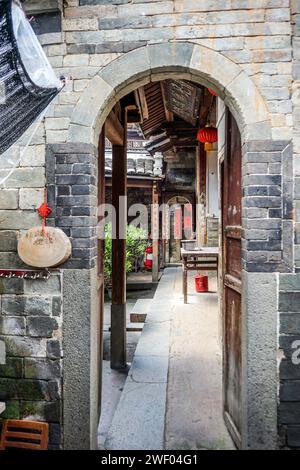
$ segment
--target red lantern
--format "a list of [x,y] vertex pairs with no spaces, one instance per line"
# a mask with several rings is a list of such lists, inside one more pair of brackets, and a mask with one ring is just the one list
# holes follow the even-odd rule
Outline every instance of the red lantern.
[[202,143],[213,143],[218,141],[218,130],[214,127],[207,127],[199,129],[197,136],[197,140]]
[[214,96],[219,96],[210,88],[208,88],[209,93]]

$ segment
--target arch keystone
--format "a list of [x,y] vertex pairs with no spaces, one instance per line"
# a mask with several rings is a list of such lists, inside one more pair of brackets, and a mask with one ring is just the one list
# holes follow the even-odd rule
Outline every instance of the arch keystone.
[[166,68],[166,64],[168,64],[168,71],[189,71],[191,59],[193,54],[194,48],[194,44],[190,43],[171,42],[164,44],[157,44],[148,46],[148,53],[150,62],[151,72],[163,72]]
[[127,53],[116,59],[104,68],[98,75],[117,92],[127,84],[137,80],[148,75],[150,78],[150,64],[148,54],[148,47],[146,46]]

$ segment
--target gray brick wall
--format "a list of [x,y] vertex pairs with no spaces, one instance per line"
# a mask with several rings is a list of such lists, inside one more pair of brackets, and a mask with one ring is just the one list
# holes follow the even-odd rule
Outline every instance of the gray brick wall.
[[[300,365],[295,360],[300,354],[297,354],[297,348],[300,349],[300,274],[281,274],[279,288],[279,319],[280,323],[279,332],[280,333],[279,340],[280,352],[279,357],[282,357],[280,364],[280,400],[278,417],[280,430],[280,445],[284,447],[296,448],[300,449]],[[295,358],[292,357],[295,353]]]
[[291,186],[292,182],[292,147],[289,141],[254,141],[243,145],[243,164],[242,168],[243,180],[243,240],[242,244],[243,256],[243,266],[246,271],[255,272],[288,272],[293,270],[293,252],[291,248],[293,244],[293,203]]
[[83,269],[93,268],[96,264],[97,250],[97,235],[96,231],[97,221],[97,163],[95,155],[95,149],[87,145],[60,144],[47,146],[46,159],[46,173],[48,184],[49,203],[54,210],[51,216],[50,223],[62,229],[70,239],[72,244],[72,254],[70,259],[64,264],[62,268]]

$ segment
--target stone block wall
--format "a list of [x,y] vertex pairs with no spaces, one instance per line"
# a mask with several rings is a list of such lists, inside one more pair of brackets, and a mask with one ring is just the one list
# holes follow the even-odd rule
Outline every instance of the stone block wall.
[[[61,94],[52,110],[48,132],[48,138],[63,141],[72,109],[91,77],[98,73],[107,64],[124,53],[145,45],[176,40],[194,42],[214,49],[240,65],[243,70],[252,78],[266,100],[271,116],[273,127],[273,137],[277,139],[287,139],[291,138],[292,115],[290,91],[292,77],[291,50],[291,20],[288,0],[252,1],[184,1],[178,0],[154,2],[136,0],[123,2],[115,1],[105,2],[98,0],[81,2],[69,1],[62,20],[64,42],[59,45],[48,45],[46,49],[52,63],[58,72],[74,76],[74,81],[66,93]],[[53,118],[64,118],[53,129]]]
[[[293,117],[293,168],[291,168],[291,158],[287,159],[283,169],[288,170],[289,176],[283,179],[284,199],[286,212],[292,214],[294,232],[287,224],[284,236],[293,236],[293,241],[290,245],[288,256],[293,260],[293,274],[280,274],[279,283],[279,371],[280,381],[278,418],[280,429],[280,446],[300,449],[300,363],[298,359],[300,355],[300,329],[299,325],[300,313],[300,279],[299,275],[300,269],[300,220],[299,216],[300,200],[300,148],[299,144],[300,116],[300,57],[299,53],[300,35],[300,3],[296,0],[291,0],[292,29],[293,81],[291,91],[291,101]],[[290,164],[290,169],[286,166]]]
[[255,272],[289,272],[293,270],[293,232],[292,191],[287,191],[286,181],[292,179],[292,148],[289,141],[256,141],[245,144],[243,148],[243,164],[242,168],[243,180],[243,238],[242,245],[245,270]]
[[[10,154],[17,167],[0,191],[0,266],[4,268],[23,267],[16,253],[16,239],[24,230],[41,223],[35,209],[41,204],[45,183],[49,184],[49,203],[54,209],[51,224],[61,227],[72,239],[72,258],[64,268],[90,270],[95,265],[96,247],[95,229],[96,167],[94,151],[67,146],[71,117],[91,79],[118,57],[143,46],[177,41],[195,43],[213,49],[239,66],[242,72],[252,79],[266,102],[272,133],[266,145],[263,126],[257,129],[257,141],[264,142],[261,147],[256,143],[244,149],[245,208],[244,215],[247,219],[244,246],[247,251],[244,268],[251,271],[291,272],[279,276],[290,276],[292,288],[287,288],[281,280],[279,297],[281,330],[280,369],[281,386],[279,415],[283,446],[299,447],[299,403],[296,399],[298,368],[290,372],[288,360],[291,340],[298,336],[297,319],[298,272],[300,265],[298,226],[300,226],[298,202],[300,180],[298,140],[299,134],[299,4],[297,0],[188,0],[90,0],[46,1],[24,0],[29,13],[61,11],[61,28],[46,33],[41,29],[40,40],[58,76],[63,75],[73,78],[50,106],[27,151],[21,153],[31,131],[23,138],[21,148],[16,147]],[[52,291],[53,280],[63,275],[57,272],[44,285],[37,281],[11,281],[0,289],[2,306],[0,339],[6,343],[7,364],[0,367],[0,399],[10,392],[7,416],[51,418],[51,446],[59,443],[60,410],[58,404],[61,386],[59,366],[61,367],[62,315],[56,315],[62,293],[62,284]],[[98,105],[91,100],[86,106],[85,115],[77,118],[89,120],[89,109]],[[294,175],[291,163],[291,138],[294,142]],[[245,92],[242,73],[239,81],[241,100]],[[0,176],[5,170],[6,160],[2,155],[0,163]],[[288,295],[292,307],[282,306]],[[137,65],[128,62],[130,70]],[[220,156],[224,149],[220,144]],[[43,287],[35,292],[38,285]]]
[[4,341],[6,352],[5,363],[0,365],[0,401],[6,402],[6,411],[0,418],[29,419],[49,422],[49,442],[50,448],[59,448],[61,440],[62,351],[62,314],[61,273],[53,272],[48,280],[0,279],[0,299],[1,305],[0,328],[0,341]]
[[64,269],[89,269],[96,266],[97,248],[97,235],[96,231],[97,219],[97,163],[95,155],[95,149],[88,145],[53,144],[47,145],[46,172],[48,187],[48,201],[50,205],[54,209],[49,220],[52,225],[61,228],[71,240],[72,246],[72,256],[64,265]]
[[280,320],[279,331],[280,335],[279,340],[279,362],[280,382],[279,399],[280,403],[279,407],[280,445],[285,448],[287,447],[300,449],[300,274],[281,274],[279,286],[279,304]]
[[293,0],[292,5],[293,39],[293,81],[292,94],[293,118],[293,132],[294,154],[294,188],[295,210],[295,263],[296,271],[300,273],[300,55],[299,51],[300,43],[300,7],[299,2]]

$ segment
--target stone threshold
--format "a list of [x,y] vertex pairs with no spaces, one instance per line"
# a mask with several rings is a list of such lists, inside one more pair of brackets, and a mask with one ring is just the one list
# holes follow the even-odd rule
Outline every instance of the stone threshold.
[[123,391],[117,408],[105,443],[105,448],[111,450],[163,450],[164,446],[165,417],[166,407],[168,370],[169,366],[170,332],[174,293],[177,268],[167,268],[160,281],[154,297],[152,300],[150,308]]

